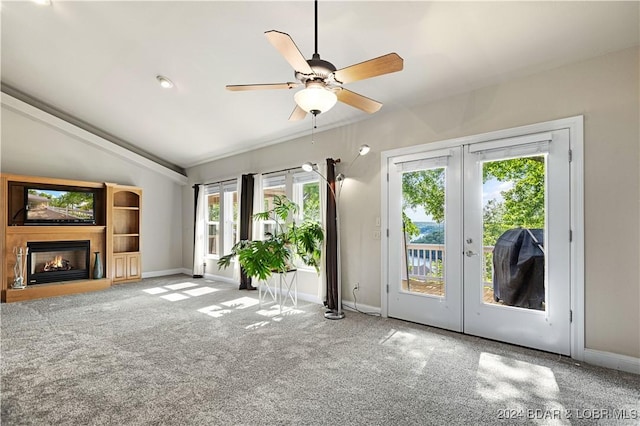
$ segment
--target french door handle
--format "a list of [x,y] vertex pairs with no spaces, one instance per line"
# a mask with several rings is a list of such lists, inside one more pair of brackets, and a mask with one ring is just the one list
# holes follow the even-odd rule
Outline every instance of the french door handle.
[[465,252],[465,254],[467,257],[478,256],[479,254],[470,250],[469,250]]

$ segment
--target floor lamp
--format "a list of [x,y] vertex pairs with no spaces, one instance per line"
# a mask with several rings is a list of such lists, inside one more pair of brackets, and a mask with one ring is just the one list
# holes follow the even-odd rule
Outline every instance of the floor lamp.
[[[336,181],[340,181],[339,190],[337,193],[330,184],[325,176],[320,173],[316,164],[308,162],[302,165],[302,170],[309,172],[315,172],[327,185],[334,199],[336,207],[336,233],[337,255],[337,309],[328,311],[324,314],[325,318],[334,320],[343,319],[345,315],[342,309],[342,279],[341,256],[341,237],[340,217],[339,200],[343,183],[346,177],[343,173],[336,174]],[[365,144],[360,147],[357,156],[352,160],[347,169],[347,173],[353,164],[359,156],[364,156],[370,151],[370,147]]]

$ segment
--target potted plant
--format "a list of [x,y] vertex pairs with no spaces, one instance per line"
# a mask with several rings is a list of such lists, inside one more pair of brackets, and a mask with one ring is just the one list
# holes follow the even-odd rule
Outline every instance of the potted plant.
[[273,200],[273,208],[267,211],[253,214],[254,220],[272,220],[276,223],[273,232],[265,233],[265,240],[241,240],[233,246],[229,254],[221,257],[217,263],[220,268],[226,268],[231,264],[231,260],[236,257],[247,275],[264,281],[273,273],[283,273],[293,268],[293,261],[296,255],[307,265],[312,266],[319,272],[321,251],[324,234],[321,225],[316,221],[305,219],[298,225],[295,220],[300,207],[285,196],[275,196]]

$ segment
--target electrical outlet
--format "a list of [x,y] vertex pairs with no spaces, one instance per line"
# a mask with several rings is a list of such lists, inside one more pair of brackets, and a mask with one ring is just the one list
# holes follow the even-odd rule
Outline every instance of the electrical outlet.
[[376,240],[380,240],[381,238],[381,231],[379,230],[375,230],[373,233],[373,238]]
[[359,290],[359,282],[357,282],[354,286],[353,290],[354,289],[355,290]]

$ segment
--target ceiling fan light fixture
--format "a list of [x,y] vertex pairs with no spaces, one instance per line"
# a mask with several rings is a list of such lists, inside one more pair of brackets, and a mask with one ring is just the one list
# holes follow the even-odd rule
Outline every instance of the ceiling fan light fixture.
[[336,94],[320,86],[312,85],[308,85],[308,87],[298,92],[294,95],[294,99],[297,105],[306,112],[316,115],[329,110],[336,104],[337,100]]

